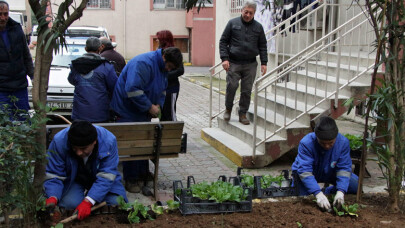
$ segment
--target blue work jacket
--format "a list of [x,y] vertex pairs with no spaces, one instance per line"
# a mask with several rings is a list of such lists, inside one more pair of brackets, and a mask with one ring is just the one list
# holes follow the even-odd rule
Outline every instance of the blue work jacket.
[[323,149],[318,142],[315,133],[309,133],[301,140],[298,149],[298,154],[292,166],[292,170],[297,172],[301,180],[309,194],[318,194],[321,190],[318,183],[336,183],[337,190],[346,193],[348,188],[350,179],[352,162],[350,156],[350,151],[349,140],[339,133],[336,138],[335,143],[331,149],[327,150]]
[[74,95],[72,115],[72,119],[86,120],[93,123],[100,122],[107,122],[110,118],[110,107],[109,109],[110,102],[115,86],[117,80],[117,76],[115,72],[114,66],[103,58],[96,54],[88,53],[72,62],[71,71],[68,77],[68,81],[75,86]]
[[[108,193],[114,193],[122,196],[126,199],[126,192],[121,182],[122,178],[117,168],[119,160],[118,153],[117,142],[115,136],[107,130],[99,126],[95,126],[97,131],[98,155],[92,168],[94,173],[96,173],[96,179],[92,186],[87,193],[88,196],[97,202],[102,202],[107,194]],[[44,189],[47,197],[55,196],[60,201],[64,193],[68,191],[71,185],[73,184],[77,174],[78,164],[77,160],[72,155],[72,149],[68,140],[68,132],[70,128],[68,127],[55,135],[48,149],[48,163],[46,167],[46,177],[44,183]]]
[[127,122],[136,122],[151,121],[149,110],[152,104],[156,105],[159,104],[163,108],[166,93],[167,81],[167,73],[165,70],[165,64],[162,57],[162,49],[157,50],[139,55],[130,60],[124,68],[117,81],[110,106],[120,117],[120,121]]

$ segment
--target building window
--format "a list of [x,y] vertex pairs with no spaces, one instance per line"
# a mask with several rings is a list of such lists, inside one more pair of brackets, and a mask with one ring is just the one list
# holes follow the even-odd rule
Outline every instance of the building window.
[[113,0],[89,0],[87,4],[87,8],[94,9],[111,9],[111,1]]
[[155,9],[185,9],[185,6],[183,0],[154,0],[153,3],[154,10]]

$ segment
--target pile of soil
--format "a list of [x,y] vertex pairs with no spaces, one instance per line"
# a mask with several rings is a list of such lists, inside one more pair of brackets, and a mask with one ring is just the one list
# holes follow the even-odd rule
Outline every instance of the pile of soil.
[[[209,214],[193,215],[184,216],[178,211],[158,216],[156,220],[152,221],[144,221],[140,224],[136,224],[137,227],[190,227],[194,228],[199,227],[300,227],[299,224],[303,227],[393,227],[405,227],[405,215],[402,213],[393,214],[389,213],[387,206],[388,200],[387,195],[378,194],[372,195],[365,195],[358,213],[358,217],[339,217],[333,214],[319,210],[313,198],[300,198],[294,201],[272,202],[254,203],[252,213]],[[118,219],[118,214],[102,214],[89,217],[83,221],[76,221],[70,224],[66,224],[65,227],[131,227],[131,224],[122,224],[122,219]],[[346,196],[346,203],[353,204],[356,196]],[[401,208],[403,212],[405,208]]]

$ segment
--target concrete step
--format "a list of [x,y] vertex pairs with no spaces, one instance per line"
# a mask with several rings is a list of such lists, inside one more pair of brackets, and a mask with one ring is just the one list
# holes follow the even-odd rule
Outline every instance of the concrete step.
[[[272,107],[266,108],[258,106],[256,114],[258,126],[265,128],[271,132],[274,132],[278,130],[282,127],[286,126],[286,130],[290,129],[301,128],[305,128],[309,127],[308,123],[311,121],[309,115],[304,115],[292,122],[300,113],[294,112],[298,114],[288,118],[287,113],[280,113],[276,112]],[[248,118],[253,122],[254,116],[254,107],[250,107],[249,111],[247,114]],[[286,136],[284,133],[283,135],[285,138]],[[285,125],[290,124],[287,126]]]
[[[336,62],[316,61],[309,61],[307,65],[302,65],[303,67],[307,66],[308,67],[308,71],[313,72],[322,73],[320,74],[337,75],[338,70]],[[340,64],[340,78],[345,79],[350,79],[357,75],[361,72],[365,70],[366,70],[366,68],[361,66],[357,67],[352,65]],[[372,69],[368,70],[366,74],[371,75],[372,73]]]
[[[290,144],[284,139],[278,138],[279,140],[275,140],[266,143],[266,153],[256,150],[256,154],[253,158],[253,150],[250,142],[242,140],[224,131],[220,128],[203,128],[201,132],[201,136],[203,140],[204,140],[224,155],[238,166],[245,168],[260,168],[268,165],[286,153],[291,149],[291,145],[295,145],[295,143]],[[302,138],[304,136],[297,135]]]
[[[222,116],[217,117],[218,123],[218,127],[229,134],[245,142],[253,142],[253,119],[250,119],[251,124],[247,125],[244,125],[239,122],[239,116],[233,112],[229,121],[225,121]],[[270,129],[265,129],[261,126],[257,126],[256,141],[261,141],[265,139],[265,138],[273,133]],[[266,143],[274,141],[286,140],[286,131],[282,131],[270,139],[266,140]],[[265,146],[263,143],[257,150],[264,152]]]
[[[312,106],[319,102],[324,98],[332,94],[332,92],[326,91],[322,88],[307,87],[304,85],[297,84],[290,82],[285,83],[278,83],[273,87],[271,92],[275,94],[274,90],[276,89],[278,94],[285,96],[288,98],[302,102]],[[347,92],[345,93],[339,93],[338,98],[346,100],[351,97]],[[329,107],[329,101],[325,99],[323,106],[324,108]],[[333,99],[335,96],[330,97]]]
[[[307,84],[312,87],[318,87],[326,89],[329,91],[336,91],[336,75],[327,75],[304,70],[299,71],[295,71],[290,73],[289,78],[291,82],[300,84],[304,85]],[[351,82],[343,89],[346,93],[344,94],[351,95],[351,87],[360,87],[362,88],[369,87],[371,82],[371,75],[364,75]],[[350,82],[347,79],[339,78],[339,87]]]
[[[365,67],[369,66],[373,64],[375,60],[376,54],[375,52],[370,53],[361,51],[359,52],[351,52],[353,53],[346,52],[342,52],[340,58],[340,62],[343,64],[348,65],[353,64],[355,63],[357,67],[357,61],[359,65],[360,66]],[[339,57],[337,52],[322,52],[320,55],[320,60],[325,61],[336,62],[336,64]]]
[[300,101],[290,98],[282,96],[285,94],[277,94],[277,97],[273,92],[268,92],[267,95],[263,92],[258,95],[258,106],[269,108],[278,111],[276,112],[284,113],[284,109],[286,109],[285,114],[290,118],[294,118],[301,113],[307,111],[309,115],[314,116],[324,112],[330,108],[329,103],[325,102],[317,107],[309,111],[307,110],[312,107],[309,104],[305,105],[305,102]]

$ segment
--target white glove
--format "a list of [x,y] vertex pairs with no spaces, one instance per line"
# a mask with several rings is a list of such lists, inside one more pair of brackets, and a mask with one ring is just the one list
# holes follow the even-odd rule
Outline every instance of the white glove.
[[337,192],[334,198],[333,205],[333,206],[337,208],[341,208],[344,203],[344,193],[340,191],[337,191]]
[[319,192],[316,196],[317,202],[318,205],[321,209],[326,210],[329,212],[331,211],[331,206],[328,199],[327,198],[324,194],[323,192]]

